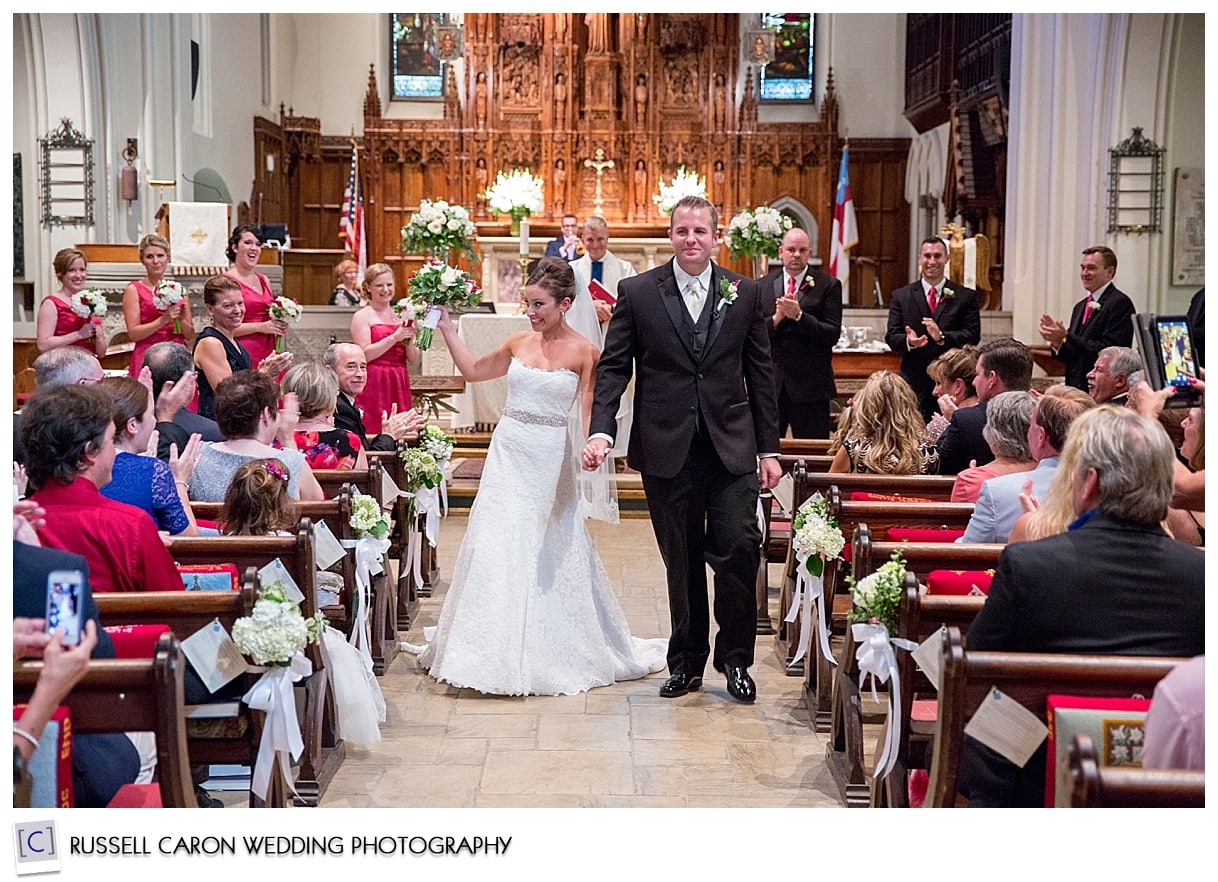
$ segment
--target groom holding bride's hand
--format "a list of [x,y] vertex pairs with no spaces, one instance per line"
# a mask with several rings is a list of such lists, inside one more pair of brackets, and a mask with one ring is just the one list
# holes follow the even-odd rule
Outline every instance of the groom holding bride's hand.
[[598,366],[589,440],[582,455],[584,469],[598,468],[612,444],[619,403],[636,363],[635,418],[629,441],[627,463],[641,474],[656,538],[666,567],[672,627],[667,658],[670,675],[659,694],[672,698],[699,689],[710,650],[706,563],[715,572],[715,618],[719,626],[712,665],[726,676],[729,693],[740,702],[754,702],[757,689],[747,670],[753,661],[756,626],[754,588],[759,562],[761,536],[756,514],[759,488],[757,458],[760,453],[760,488],[769,489],[779,480],[777,412],[768,334],[757,283],[712,264],[710,257],[719,240],[717,211],[708,200],[693,196],[680,199],[671,215],[669,233],[675,260],[619,284],[618,299]]

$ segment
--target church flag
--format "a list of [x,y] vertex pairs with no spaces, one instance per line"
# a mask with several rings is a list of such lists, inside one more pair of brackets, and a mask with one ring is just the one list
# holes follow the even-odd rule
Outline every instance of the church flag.
[[352,156],[348,182],[344,193],[339,226],[339,237],[345,240],[347,249],[354,257],[358,265],[359,277],[362,282],[367,264],[367,248],[365,235],[364,208],[359,176],[357,143],[352,139]]
[[829,274],[842,282],[843,302],[849,302],[849,251],[858,241],[856,220],[848,174],[848,147],[843,151],[837,185],[832,225],[829,267]]

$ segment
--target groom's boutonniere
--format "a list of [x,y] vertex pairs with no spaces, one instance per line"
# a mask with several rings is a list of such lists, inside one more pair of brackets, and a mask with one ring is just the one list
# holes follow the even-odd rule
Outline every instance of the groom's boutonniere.
[[725,278],[720,281],[719,290],[721,301],[717,311],[719,311],[726,306],[730,305],[737,299],[740,280],[730,280]]

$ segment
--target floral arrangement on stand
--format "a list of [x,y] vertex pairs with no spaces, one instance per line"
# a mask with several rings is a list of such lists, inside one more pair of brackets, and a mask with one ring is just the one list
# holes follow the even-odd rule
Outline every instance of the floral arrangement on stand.
[[320,612],[307,619],[300,612],[299,604],[289,596],[285,587],[279,581],[262,585],[251,616],[241,617],[233,624],[232,637],[238,649],[263,668],[263,674],[242,698],[250,707],[267,713],[250,788],[265,801],[276,765],[285,784],[292,790],[291,761],[299,758],[304,748],[292,685],[312,673],[312,665],[302,652],[308,645],[318,643],[326,626],[324,617]]
[[470,274],[455,267],[439,263],[429,262],[414,273],[408,281],[411,300],[417,315],[421,311],[425,316],[414,343],[421,350],[429,349],[433,340],[434,328],[440,316],[437,306],[444,306],[453,311],[476,306],[481,299],[481,290]]
[[475,227],[466,208],[459,205],[453,205],[443,200],[422,200],[417,211],[412,214],[406,226],[401,229],[401,248],[404,253],[428,255],[446,264],[451,256],[463,256],[472,262],[477,256],[474,247]]
[[751,210],[746,208],[735,215],[730,222],[724,234],[724,240],[733,258],[747,257],[753,259],[777,257],[783,237],[794,225],[792,220],[774,208],[763,205]]
[[844,546],[844,537],[836,520],[829,514],[828,503],[819,493],[815,493],[798,508],[792,521],[792,549],[799,565],[795,596],[784,620],[788,622],[800,621],[800,640],[793,662],[803,658],[809,646],[812,620],[812,603],[817,604],[819,644],[823,655],[831,664],[837,664],[830,649],[823,597],[823,579],[826,562],[839,559]]
[[917,649],[917,643],[892,636],[897,627],[900,602],[906,575],[906,567],[900,552],[894,552],[891,559],[871,574],[859,580],[848,578],[852,599],[852,608],[848,614],[856,649],[855,657],[858,662],[860,688],[866,678],[870,677],[873,698],[878,699],[875,682],[889,682],[890,724],[886,729],[884,746],[877,761],[874,774],[877,778],[887,774],[894,766],[900,734],[900,718],[890,710],[901,706],[900,683],[895,652],[897,648],[908,650]]
[[481,196],[485,199],[490,210],[498,214],[508,214],[512,220],[512,235],[519,234],[519,224],[522,219],[543,210],[544,204],[544,182],[525,169],[515,169],[509,172],[498,171],[494,182]]
[[108,302],[104,294],[94,289],[83,289],[70,297],[70,307],[75,314],[88,319],[100,319],[104,317],[108,308]]
[[[284,295],[280,295],[274,298],[267,311],[272,319],[283,322],[292,321],[299,321],[303,314],[303,309],[297,301]],[[274,352],[281,352],[285,351],[285,335],[280,335],[276,337]]]
[[[410,571],[417,585],[422,585],[421,565],[422,537],[425,531],[430,545],[435,546],[438,540],[440,513],[439,489],[444,485],[444,476],[441,465],[432,454],[421,446],[404,448],[399,455],[404,465],[407,486],[403,490],[403,494],[409,498],[408,519],[407,558],[402,567]],[[419,529],[420,518],[424,521],[424,531]]]
[[707,198],[706,179],[682,165],[670,183],[666,183],[661,179],[659,183],[659,192],[651,197],[656,204],[659,212],[666,217],[670,216],[677,202],[685,196],[697,196]]
[[[177,281],[162,279],[157,285],[153,298],[153,306],[163,312],[183,300],[188,299],[185,290]],[[178,335],[182,334],[180,319],[175,317],[173,323],[173,333]]]

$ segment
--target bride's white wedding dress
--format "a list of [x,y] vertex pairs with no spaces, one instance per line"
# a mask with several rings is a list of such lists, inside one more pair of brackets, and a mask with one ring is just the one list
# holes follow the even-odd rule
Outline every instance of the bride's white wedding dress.
[[580,513],[576,487],[577,459],[568,439],[568,418],[577,396],[579,375],[567,370],[548,371],[530,367],[513,358],[509,367],[507,404],[489,447],[476,498],[436,629],[426,629],[429,642],[417,660],[438,680],[492,694],[570,694],[663,670],[668,639],[633,638]]

